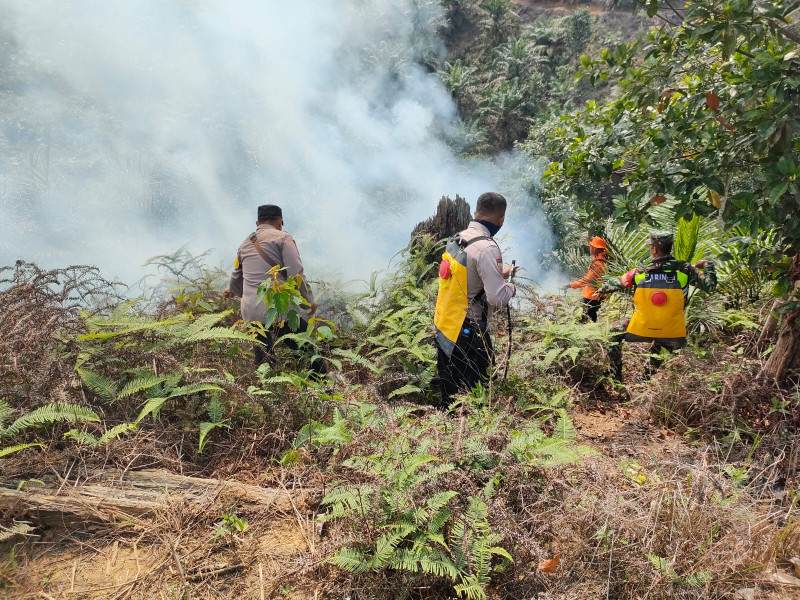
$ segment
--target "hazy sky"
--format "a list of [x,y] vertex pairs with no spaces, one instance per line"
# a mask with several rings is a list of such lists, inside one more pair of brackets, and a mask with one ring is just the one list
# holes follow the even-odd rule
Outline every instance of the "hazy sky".
[[[513,199],[518,210],[528,201],[509,175],[532,167],[507,159],[502,166],[457,158],[441,139],[458,120],[454,105],[436,77],[419,66],[417,59],[442,60],[445,51],[433,32],[440,15],[437,2],[420,0],[182,1],[0,0],[0,265],[22,258],[51,266],[84,263],[100,265],[106,274],[133,281],[146,258],[185,246],[196,252],[216,248],[215,260],[228,264],[244,237],[253,230],[257,205],[268,202],[283,206],[287,229],[295,236],[311,277],[365,278],[405,245],[413,225],[432,214],[440,196],[461,194],[472,204],[482,191],[497,190]],[[525,209],[525,220],[509,215],[516,259],[532,263],[536,249],[547,247],[550,238],[542,217]]]

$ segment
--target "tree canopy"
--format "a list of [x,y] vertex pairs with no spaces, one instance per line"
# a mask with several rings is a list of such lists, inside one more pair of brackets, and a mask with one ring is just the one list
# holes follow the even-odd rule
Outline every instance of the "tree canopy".
[[562,117],[558,126],[550,132],[550,153],[554,160],[544,175],[550,193],[575,194],[590,182],[612,182],[623,191],[615,199],[615,218],[634,224],[647,219],[648,210],[669,198],[677,200],[677,218],[718,214],[727,226],[740,228],[751,235],[774,228],[778,231],[776,254],[769,260],[782,289],[787,291],[790,280],[789,258],[800,250],[800,35],[793,22],[800,0],[691,0],[681,7],[645,0],[648,15],[659,17],[662,23],[643,39],[602,51],[601,58],[582,57],[578,79],[587,78],[594,83],[616,80],[620,93],[607,104],[589,102],[585,109]]

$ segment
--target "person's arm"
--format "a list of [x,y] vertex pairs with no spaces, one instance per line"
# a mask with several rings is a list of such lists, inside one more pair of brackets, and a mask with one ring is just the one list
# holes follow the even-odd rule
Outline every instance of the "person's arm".
[[482,281],[488,303],[493,306],[507,306],[516,293],[516,289],[514,285],[505,281],[503,277],[502,260],[500,251],[496,244],[492,244],[488,246],[478,255],[476,264],[478,273]]
[[642,272],[642,269],[636,268],[625,273],[618,278],[614,278],[610,279],[600,288],[599,293],[601,296],[606,295],[625,289],[633,287],[636,275]]
[[223,293],[224,297],[234,296],[241,297],[243,294],[243,279],[242,264],[240,256],[237,254],[234,265],[234,269],[232,273],[228,288]]
[[713,261],[700,260],[694,266],[690,265],[688,270],[689,280],[689,284],[694,286],[706,292],[713,293],[717,287],[717,279],[715,265]]
[[[581,288],[590,285],[595,286],[601,279],[602,272],[596,263],[601,262],[596,259],[593,259],[585,276],[568,284],[569,287],[573,289]],[[564,286],[566,290],[568,286]]]
[[303,266],[296,243],[289,234],[284,239],[282,247],[282,265],[286,270],[287,276],[300,276],[300,285],[299,290],[304,299],[309,303],[310,307],[309,311],[312,315],[316,310],[316,305],[311,287],[306,280]]

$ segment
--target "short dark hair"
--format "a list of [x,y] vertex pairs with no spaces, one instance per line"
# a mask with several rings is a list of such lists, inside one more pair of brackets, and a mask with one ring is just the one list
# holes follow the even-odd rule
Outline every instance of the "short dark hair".
[[507,201],[501,194],[493,192],[488,192],[480,195],[477,200],[476,209],[476,214],[493,218],[502,216],[506,211],[507,205]]
[[276,205],[266,204],[268,205],[262,205],[258,207],[257,216],[257,221],[262,222],[275,221],[273,220],[282,219],[282,209]]

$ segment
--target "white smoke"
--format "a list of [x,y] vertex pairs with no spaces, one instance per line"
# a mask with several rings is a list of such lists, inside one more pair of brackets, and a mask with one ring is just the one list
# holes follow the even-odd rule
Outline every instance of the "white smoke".
[[458,158],[442,140],[459,119],[454,105],[435,75],[419,65],[441,61],[445,52],[434,32],[442,16],[436,0],[236,0],[135,0],[124,1],[0,0],[0,265],[22,258],[48,266],[95,263],[108,273],[132,282],[146,258],[185,247],[197,253],[212,247],[227,265],[254,224],[257,205],[270,202],[283,206],[287,230],[294,234],[311,277],[366,277],[406,244],[413,225],[433,213],[440,196],[460,194],[472,204],[483,191],[500,191],[513,201],[506,228],[512,230],[516,258],[534,273],[538,252],[549,248],[551,235],[533,197],[516,182],[530,178],[511,158],[502,165]]

